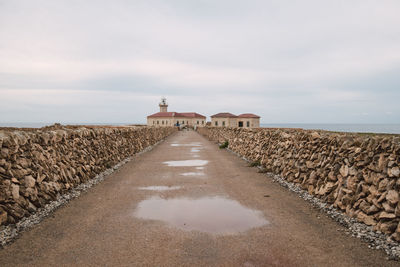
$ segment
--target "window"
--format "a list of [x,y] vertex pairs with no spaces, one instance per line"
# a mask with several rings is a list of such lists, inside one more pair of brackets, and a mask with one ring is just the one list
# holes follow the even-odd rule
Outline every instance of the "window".
[[184,121],[182,121],[182,124],[184,124]]
[[204,121],[202,121],[203,126],[204,125]]
[[168,124],[168,121],[166,121],[166,124]]
[[199,125],[199,121],[197,121],[197,125]]
[[188,121],[185,123],[189,124]]
[[247,128],[248,127],[250,127],[250,122],[248,120],[246,123]]
[[153,126],[155,123],[155,121],[153,121]]
[[225,126],[225,121],[223,121],[222,124],[222,126]]
[[218,126],[218,121],[215,121],[215,126]]
[[162,121],[162,125],[164,125],[164,121]]
[[159,121],[157,121],[157,124],[159,124]]

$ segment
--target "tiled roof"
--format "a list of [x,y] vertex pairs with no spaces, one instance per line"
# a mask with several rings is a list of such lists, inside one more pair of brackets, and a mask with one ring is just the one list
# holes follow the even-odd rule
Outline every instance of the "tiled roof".
[[180,115],[175,115],[178,116],[193,118],[206,118],[206,117],[200,114],[193,112],[188,112],[184,113],[176,113]]
[[175,117],[175,113],[177,112],[158,112],[156,113],[155,113],[151,115],[148,116],[148,118],[157,117]]
[[178,117],[195,118],[203,118],[205,119],[206,117],[200,114],[193,112],[180,113],[176,112],[158,112],[148,116],[148,118],[161,117]]
[[227,112],[223,113],[220,113],[212,115],[211,118],[235,118],[239,117],[235,115]]
[[242,118],[260,118],[260,116],[254,114],[248,113],[243,113],[245,114],[241,114],[237,117]]

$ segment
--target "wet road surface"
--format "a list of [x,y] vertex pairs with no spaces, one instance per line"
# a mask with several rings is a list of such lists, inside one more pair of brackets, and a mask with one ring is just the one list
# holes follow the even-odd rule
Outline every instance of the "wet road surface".
[[398,266],[397,262],[387,261],[384,252],[368,249],[366,244],[343,233],[343,228],[294,194],[274,183],[265,174],[257,173],[257,168],[249,168],[247,163],[231,153],[218,147],[193,131],[183,131],[173,135],[151,151],[139,156],[119,169],[104,181],[57,211],[34,228],[22,234],[20,238],[0,251],[0,266],[28,265],[33,266],[63,266],[67,265],[94,266],[251,266]]

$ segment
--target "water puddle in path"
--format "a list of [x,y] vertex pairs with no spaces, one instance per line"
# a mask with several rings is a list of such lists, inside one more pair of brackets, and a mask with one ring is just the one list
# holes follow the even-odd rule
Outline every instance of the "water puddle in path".
[[200,152],[200,149],[198,148],[193,148],[192,147],[191,152],[194,153]]
[[196,147],[200,147],[203,146],[199,143],[193,143],[185,144],[173,143],[169,146],[177,147],[182,146]]
[[187,176],[204,176],[204,173],[200,172],[185,172],[187,173],[183,173],[180,175]]
[[150,186],[146,187],[138,187],[139,190],[143,190],[160,191],[177,190],[181,188],[181,186]]
[[209,162],[206,160],[184,160],[180,161],[166,161],[162,163],[169,165],[167,166],[178,167],[190,167],[203,166],[207,164]]
[[134,213],[135,217],[152,220],[158,220],[163,221],[173,226],[183,230],[190,231],[194,230],[216,234],[232,234],[245,231],[255,227],[259,227],[270,223],[263,217],[261,212],[242,206],[239,202],[221,197],[207,197],[196,199],[180,198],[168,199],[164,199],[157,197],[153,197],[139,203],[137,208]]
[[205,168],[203,167],[196,167],[197,170],[203,170]]

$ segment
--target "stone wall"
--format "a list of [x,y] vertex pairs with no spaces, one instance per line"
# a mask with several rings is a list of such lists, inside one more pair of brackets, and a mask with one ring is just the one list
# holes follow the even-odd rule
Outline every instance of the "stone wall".
[[305,190],[362,222],[373,227],[375,231],[380,231],[391,236],[395,240],[400,241],[400,204],[399,200],[400,178],[400,137],[392,135],[379,135],[343,134],[320,131],[316,132],[297,129],[269,129],[265,128],[251,129],[206,127],[198,131],[210,139],[221,143],[229,141],[229,149],[254,162],[258,162],[268,171],[279,175],[286,180],[297,184]]
[[126,158],[145,149],[166,137],[177,129],[170,127],[67,127],[57,126],[55,127],[48,127],[36,130],[20,130],[0,129],[0,224],[15,223],[25,216],[35,212],[40,207],[53,200],[70,189],[92,178]]

